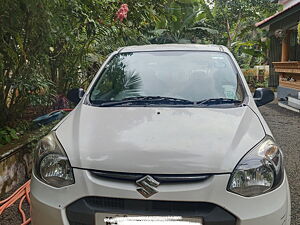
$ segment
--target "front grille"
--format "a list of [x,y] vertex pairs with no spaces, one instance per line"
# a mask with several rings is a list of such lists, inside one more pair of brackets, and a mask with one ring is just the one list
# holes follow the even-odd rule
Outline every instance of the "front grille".
[[168,201],[145,200],[125,199],[98,197],[87,197],[76,201],[67,207],[66,212],[70,225],[95,225],[95,213],[99,212],[115,214],[130,215],[159,216],[172,216],[195,217],[202,217],[205,225],[236,225],[236,218],[226,210],[212,203],[198,202],[190,202]]
[[104,171],[100,171],[93,170],[89,171],[92,176],[99,178],[105,178],[116,179],[121,180],[134,181],[138,180],[147,175],[149,175],[161,183],[178,182],[195,182],[204,181],[211,177],[213,175],[208,174],[204,175],[192,174],[150,174],[128,173],[112,172]]

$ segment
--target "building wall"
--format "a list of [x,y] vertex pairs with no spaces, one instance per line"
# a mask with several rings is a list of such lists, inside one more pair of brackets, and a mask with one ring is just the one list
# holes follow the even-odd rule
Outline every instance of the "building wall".
[[293,29],[295,30],[292,30],[290,36],[291,36],[290,40],[289,55],[289,60],[292,61],[300,61],[300,44],[298,44],[297,39],[297,30]]
[[[296,26],[299,20],[299,17],[295,16],[295,13],[294,13],[275,23],[271,24],[269,30],[270,40],[269,59],[270,71],[269,86],[273,87],[277,87],[279,84],[279,74],[275,72],[275,70],[274,66],[271,62],[280,62],[281,60],[282,41],[274,36],[274,32],[278,29],[284,29],[282,30],[290,29]],[[294,46],[294,44],[290,46],[290,54],[289,56],[290,60],[295,61],[300,61],[299,56],[300,58],[300,46],[296,44]],[[295,40],[296,36],[295,38],[295,32],[293,32],[292,37],[293,35]]]
[[21,145],[16,147],[17,148],[10,149],[6,152],[0,155],[0,198],[6,193],[14,189],[21,184],[22,184],[29,179],[31,175],[32,165],[32,156],[33,158],[32,148],[29,143],[25,145]]
[[270,41],[269,60],[269,86],[272,87],[277,87],[279,84],[279,73],[275,72],[275,69],[273,64],[271,63],[273,62],[277,62],[281,61],[281,41],[273,35],[273,36],[270,37]]

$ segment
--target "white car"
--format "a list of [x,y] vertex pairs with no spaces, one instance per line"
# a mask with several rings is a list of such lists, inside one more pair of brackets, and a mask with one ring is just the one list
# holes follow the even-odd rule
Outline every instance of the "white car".
[[40,141],[35,152],[34,166],[31,187],[32,225],[161,225],[290,225],[290,193],[287,177],[284,170],[282,151],[276,143],[270,130],[257,107],[272,101],[274,97],[273,92],[267,89],[257,89],[253,97],[235,59],[226,47],[211,45],[151,45],[126,47],[115,52],[107,59],[87,90],[73,89],[68,94],[69,99],[77,103],[77,107],[54,128],[52,132]]

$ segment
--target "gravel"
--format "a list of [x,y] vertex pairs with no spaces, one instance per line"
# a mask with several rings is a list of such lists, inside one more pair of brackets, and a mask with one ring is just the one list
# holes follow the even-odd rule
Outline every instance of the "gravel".
[[[13,204],[11,207],[7,208],[0,217],[0,225],[18,225],[22,224],[22,218],[20,213],[18,210],[19,200]],[[30,215],[29,210],[30,212],[30,207],[26,200],[24,200],[22,205],[22,209],[23,209],[26,215],[26,218],[29,218]],[[2,197],[0,199],[1,200],[5,199],[11,195],[15,190],[12,190],[14,191],[8,193]]]
[[285,160],[285,166],[289,181],[291,194],[291,200],[292,216],[291,225],[300,225],[300,178],[299,174],[300,164],[300,114],[280,107],[274,102],[261,107],[260,108],[261,112],[268,124],[277,142],[280,146],[284,154]]
[[[291,225],[300,225],[300,175],[299,177],[300,161],[300,114],[284,109],[280,107],[274,102],[260,108],[260,110],[267,122],[275,137],[277,142],[281,147],[284,153],[285,159],[285,165],[289,180],[291,193],[292,205],[292,221]],[[0,220],[0,225],[14,225],[21,224],[21,217],[18,211],[18,203],[9,208],[1,215]],[[29,215],[29,206],[25,200],[25,205],[23,202],[23,208],[27,215]],[[9,196],[12,192],[0,198],[0,200],[5,198]]]

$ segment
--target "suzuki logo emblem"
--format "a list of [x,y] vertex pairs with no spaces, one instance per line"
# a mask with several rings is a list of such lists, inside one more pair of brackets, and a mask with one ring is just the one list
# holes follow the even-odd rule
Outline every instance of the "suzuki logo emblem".
[[157,193],[158,193],[157,187],[158,187],[160,183],[150,176],[148,175],[136,181],[136,183],[138,186],[136,190],[146,198],[148,198],[153,195]]

